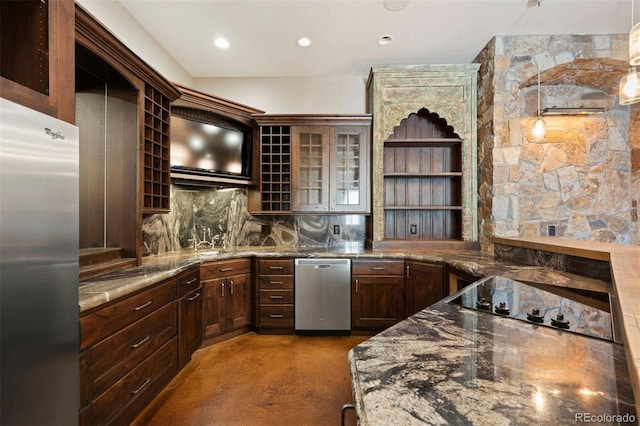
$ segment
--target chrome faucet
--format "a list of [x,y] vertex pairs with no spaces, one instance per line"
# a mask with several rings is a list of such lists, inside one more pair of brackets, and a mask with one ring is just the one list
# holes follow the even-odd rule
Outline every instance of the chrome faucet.
[[189,240],[189,241],[194,240],[194,250],[196,251],[203,246],[207,248],[213,248],[214,246],[213,240],[208,242],[207,238],[207,233],[211,239],[211,229],[207,227],[203,227],[202,234],[202,238],[200,241],[198,238],[197,229],[197,225],[194,225],[194,232],[195,238]]

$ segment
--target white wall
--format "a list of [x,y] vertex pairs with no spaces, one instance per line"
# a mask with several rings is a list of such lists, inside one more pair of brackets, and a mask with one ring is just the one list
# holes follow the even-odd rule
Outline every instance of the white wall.
[[194,78],[195,89],[260,109],[270,114],[286,114],[290,113],[301,114],[358,114],[366,112],[366,77],[344,76],[340,77],[312,77],[308,78],[298,77],[212,78]]
[[106,27],[124,44],[148,64],[170,81],[177,82],[190,88],[193,84],[193,80],[190,74],[158,43],[118,1],[96,0],[76,0],[80,5]]
[[193,78],[138,22],[117,0],[76,0],[79,4],[112,32],[118,39],[152,67],[169,80],[197,90],[263,110],[267,113],[326,114],[357,114],[366,112],[366,76],[314,77],[296,77],[206,78]]

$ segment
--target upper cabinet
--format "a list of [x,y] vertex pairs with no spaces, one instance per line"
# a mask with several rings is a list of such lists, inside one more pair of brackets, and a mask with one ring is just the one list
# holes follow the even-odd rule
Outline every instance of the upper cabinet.
[[259,190],[250,194],[250,208],[253,213],[295,214],[306,213],[368,213],[370,209],[370,173],[369,164],[371,115],[352,116],[262,115],[254,117],[260,125],[260,177]]
[[140,264],[142,249],[142,234],[139,230],[143,214],[168,212],[170,208],[170,167],[169,160],[170,105],[180,94],[179,90],[125,46],[99,22],[81,7],[75,6],[75,62],[75,91],[75,123],[80,129],[80,249],[120,249],[121,257],[134,258]]
[[373,249],[430,248],[469,248],[477,246],[478,231],[477,218],[477,82],[478,64],[454,65],[381,66],[372,68],[368,82],[368,108],[373,114],[373,137],[372,180],[374,189],[370,232],[367,242]]
[[75,121],[74,104],[74,0],[1,0],[0,5],[0,93],[2,97],[71,123]]

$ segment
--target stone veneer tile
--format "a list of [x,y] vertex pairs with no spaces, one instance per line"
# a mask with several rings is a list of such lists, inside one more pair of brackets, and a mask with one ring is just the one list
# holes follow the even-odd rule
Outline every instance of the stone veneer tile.
[[[484,119],[479,128],[479,152],[493,153],[493,158],[484,158],[479,169],[484,196],[504,197],[513,193],[512,205],[519,205],[520,217],[504,216],[505,203],[482,200],[480,222],[493,222],[494,226],[481,226],[481,230],[492,230],[494,236],[506,235],[516,228],[526,235],[545,235],[545,224],[551,222],[552,216],[568,225],[566,236],[570,238],[640,244],[640,227],[632,226],[639,213],[626,207],[635,199],[634,190],[640,187],[640,152],[630,152],[629,144],[640,147],[640,105],[621,107],[617,105],[617,84],[628,66],[628,38],[626,34],[614,35],[567,35],[543,37],[543,49],[540,65],[536,53],[538,42],[535,36],[496,36],[476,58],[488,70],[487,61],[493,65],[493,76],[485,81],[482,74],[479,83],[479,105],[493,105],[493,123]],[[538,64],[543,73],[542,106],[604,106],[608,110],[605,116],[543,117],[547,124],[547,134],[542,145],[531,141],[530,132],[537,110],[537,78]],[[591,229],[584,217],[599,213],[609,228],[596,227]],[[497,170],[490,174],[494,179],[487,179],[482,171],[490,160]],[[546,146],[541,159],[532,146]],[[505,164],[513,167],[508,175],[498,167]],[[507,153],[506,147],[521,148],[516,157],[516,150]],[[639,178],[628,179],[631,172],[637,171]]]

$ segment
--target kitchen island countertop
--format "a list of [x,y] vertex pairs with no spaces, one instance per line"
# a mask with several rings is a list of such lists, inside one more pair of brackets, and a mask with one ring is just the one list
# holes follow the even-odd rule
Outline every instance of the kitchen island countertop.
[[[622,346],[599,339],[586,337],[484,312],[473,311],[441,301],[354,347],[349,354],[354,398],[360,425],[417,425],[476,424],[480,425],[535,424],[574,424],[589,416],[610,415],[637,421],[633,395]],[[613,422],[607,419],[598,424]]]

